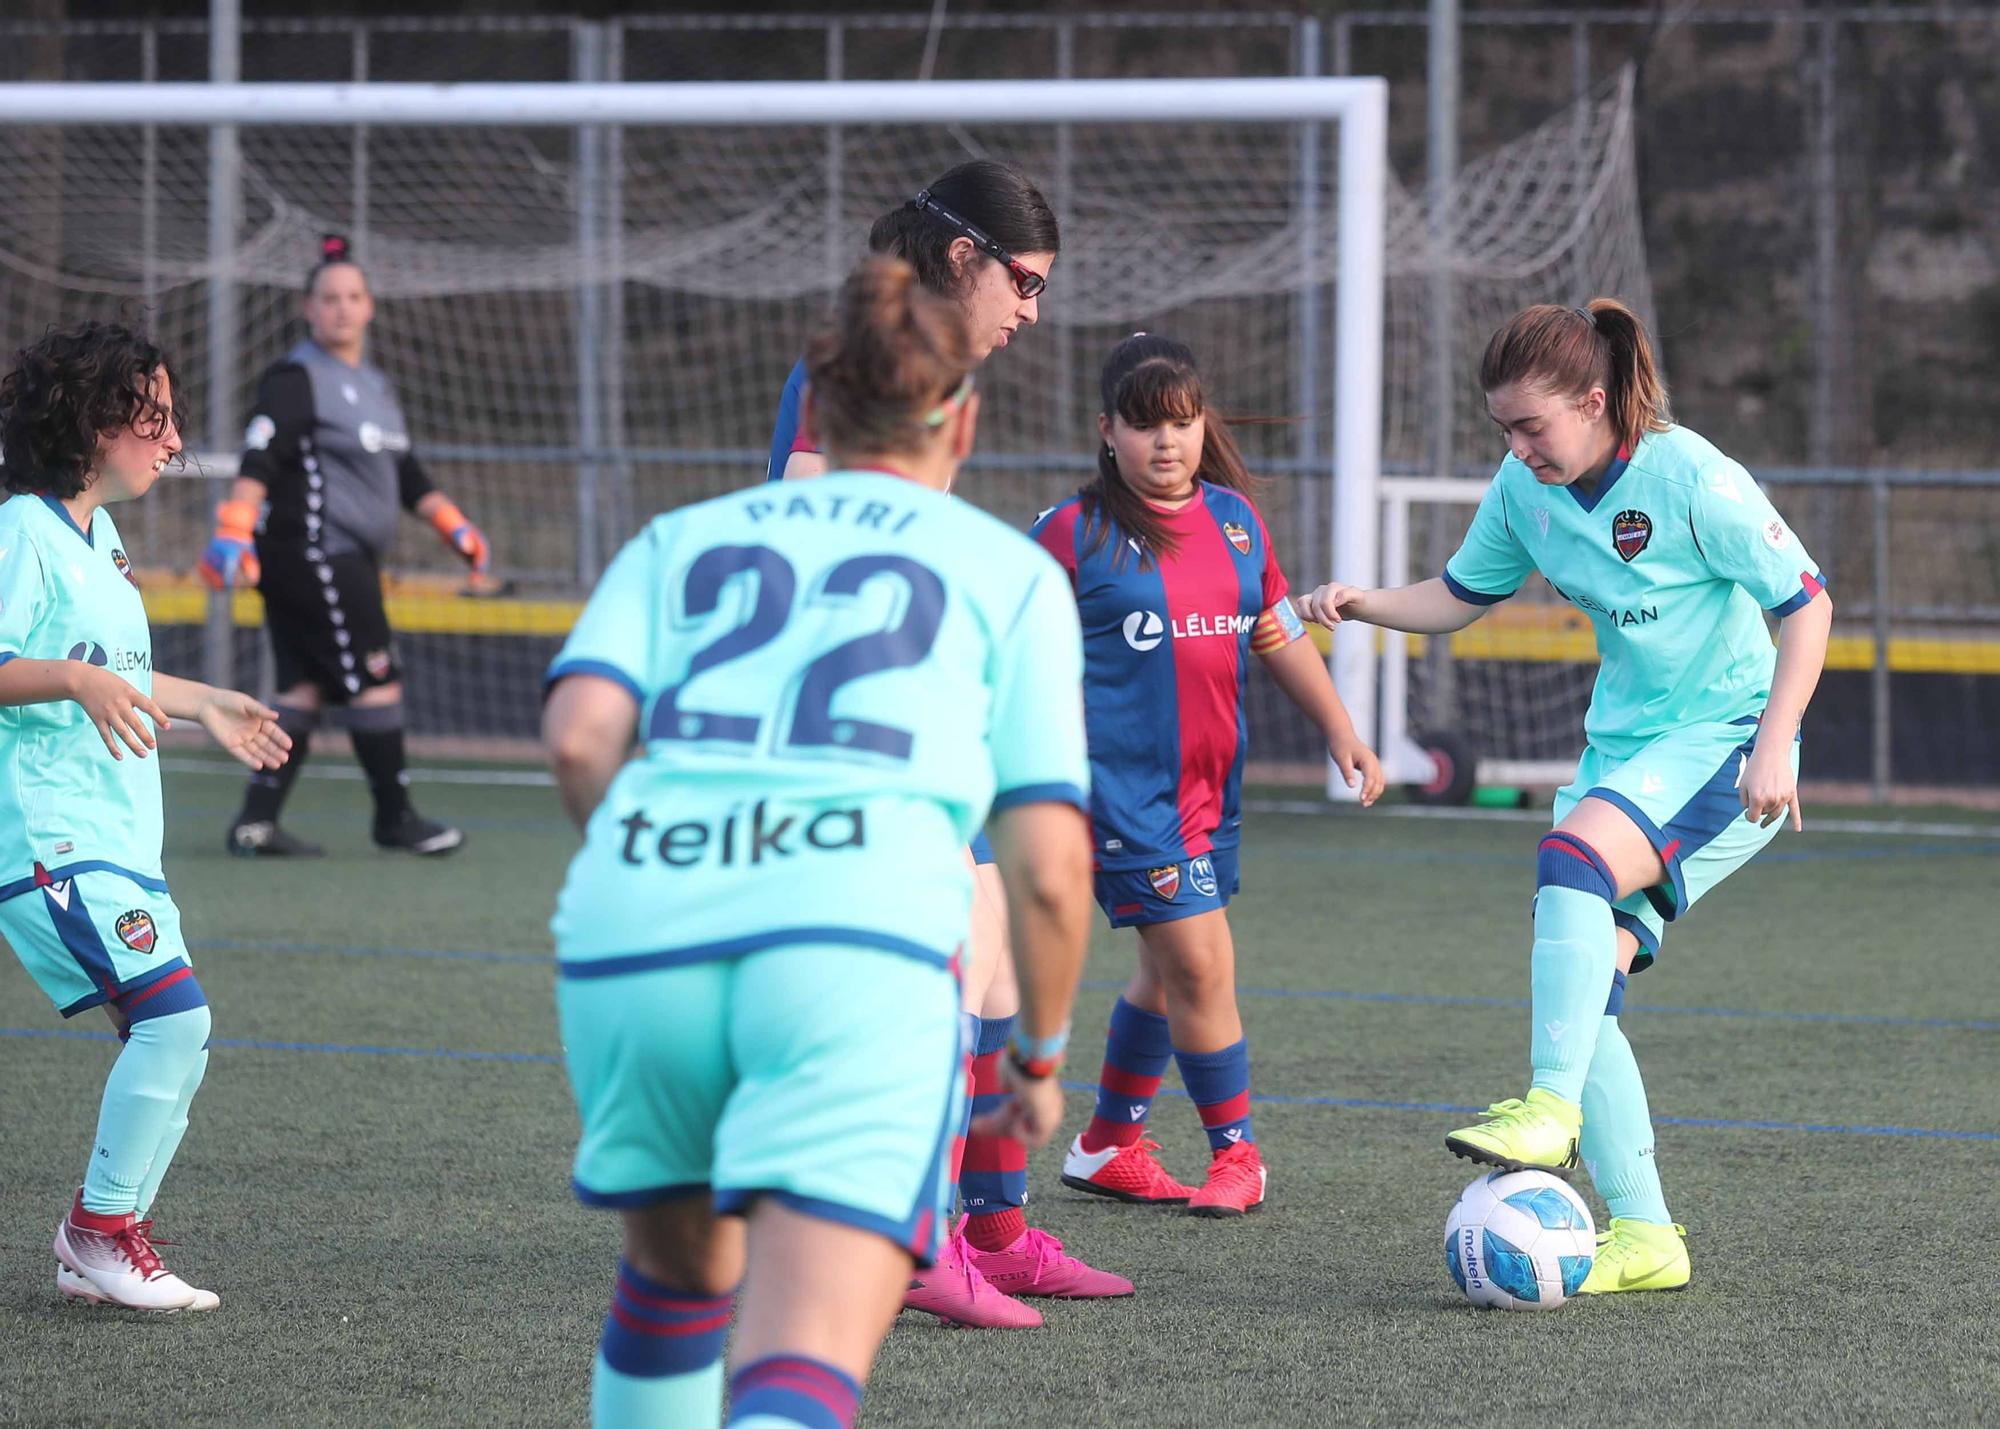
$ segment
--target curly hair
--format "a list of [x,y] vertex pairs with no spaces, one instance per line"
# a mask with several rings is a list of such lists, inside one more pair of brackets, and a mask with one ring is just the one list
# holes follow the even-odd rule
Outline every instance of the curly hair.
[[169,383],[177,388],[165,352],[145,335],[123,325],[88,321],[72,327],[50,329],[40,340],[17,351],[11,368],[0,382],[0,473],[9,492],[73,498],[87,487],[101,441],[145,420],[167,417],[180,429],[183,415],[177,390],[172,412],[163,411],[149,396],[153,375],[166,369]]

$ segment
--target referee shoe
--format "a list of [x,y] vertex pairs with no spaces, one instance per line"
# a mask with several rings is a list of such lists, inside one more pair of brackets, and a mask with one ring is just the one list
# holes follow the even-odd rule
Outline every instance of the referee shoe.
[[391,824],[377,824],[373,831],[373,841],[380,849],[432,856],[449,854],[464,844],[464,835],[459,829],[424,819],[411,809],[405,808],[397,821]]

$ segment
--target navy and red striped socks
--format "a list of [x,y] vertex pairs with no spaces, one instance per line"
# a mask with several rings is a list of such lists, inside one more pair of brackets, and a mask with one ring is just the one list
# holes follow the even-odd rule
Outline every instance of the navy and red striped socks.
[[[968,1134],[958,1185],[965,1218],[964,1232],[969,1243],[982,1251],[1001,1251],[1014,1244],[1027,1229],[1023,1210],[1027,1197],[1027,1148],[1018,1138]],[[978,1024],[972,1066],[972,1114],[976,1117],[997,1109],[1005,1095],[998,1064],[1016,1019],[1012,1015],[1002,1018],[980,1018]]]
[[1166,1017],[1137,1007],[1121,996],[1113,1007],[1093,1117],[1080,1138],[1084,1151],[1100,1151],[1108,1147],[1133,1145],[1141,1139],[1147,1118],[1174,1050]]
[[[795,1425],[807,1429],[851,1429],[858,1411],[862,1386],[842,1370],[806,1356],[780,1354],[765,1357],[737,1370],[729,1382],[730,1410],[727,1425],[772,1424]],[[651,1422],[677,1423],[681,1420],[663,1420]]]
[[720,1417],[723,1393],[722,1356],[734,1295],[708,1296],[680,1290],[651,1279],[621,1260],[610,1310],[605,1321],[593,1378],[593,1424],[600,1426],[643,1424],[716,1423]]
[[1219,1152],[1233,1145],[1254,1142],[1250,1109],[1250,1067],[1246,1039],[1240,1039],[1234,1045],[1212,1052],[1196,1053],[1176,1049],[1173,1054],[1189,1097],[1194,1101],[1213,1151]]

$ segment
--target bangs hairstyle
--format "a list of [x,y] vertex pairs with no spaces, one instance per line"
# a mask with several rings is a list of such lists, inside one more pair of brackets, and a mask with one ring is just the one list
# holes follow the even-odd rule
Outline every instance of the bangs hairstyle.
[[1593,387],[1603,387],[1607,396],[1607,416],[1625,449],[1634,449],[1646,433],[1666,431],[1672,424],[1667,388],[1660,375],[1652,344],[1642,322],[1629,306],[1613,298],[1600,297],[1577,309],[1542,303],[1522,310],[1492,336],[1482,358],[1479,381],[1484,393],[1515,384],[1574,400],[1583,399]]
[[[1265,483],[1249,472],[1224,414],[1212,407],[1191,348],[1169,337],[1137,333],[1119,343],[1108,357],[1100,377],[1101,412],[1135,427],[1205,417],[1203,445],[1194,479],[1254,496]],[[1152,568],[1159,556],[1177,554],[1178,546],[1161,513],[1124,480],[1108,443],[1098,450],[1097,475],[1081,489],[1086,554],[1096,554],[1112,539],[1114,525],[1122,535],[1114,550],[1113,563],[1122,565],[1128,551],[1122,536],[1136,540],[1141,570]]]
[[[1001,162],[981,159],[957,165],[927,186],[933,198],[978,228],[1012,255],[1060,252],[1060,233],[1054,211],[1038,188],[1021,171]],[[935,293],[957,296],[967,288],[974,265],[955,270],[949,261],[950,244],[963,235],[933,215],[918,209],[913,198],[876,220],[869,233],[870,252],[898,257],[913,265],[925,287]]]
[[807,343],[806,363],[815,432],[827,450],[844,454],[912,453],[924,450],[939,428],[925,418],[964,384],[975,365],[965,316],[956,302],[925,290],[913,265],[896,258],[874,257],[865,260],[844,282],[831,317]]
[[[39,341],[16,352],[11,368],[0,382],[0,473],[9,492],[71,499],[86,490],[102,439],[170,420],[178,431],[185,421],[179,386],[164,351],[147,337],[124,325],[87,322],[73,327],[49,330]],[[165,370],[175,397],[171,412],[153,401],[148,392],[155,374]]]

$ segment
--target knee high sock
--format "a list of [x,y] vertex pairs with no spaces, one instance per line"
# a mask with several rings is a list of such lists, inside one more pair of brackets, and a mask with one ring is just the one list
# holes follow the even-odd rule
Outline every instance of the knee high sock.
[[[1015,1138],[968,1133],[959,1184],[960,1198],[967,1216],[966,1237],[978,1249],[997,1252],[1014,1243],[1027,1228],[1023,1211],[1027,1197],[1025,1144]],[[1005,1095],[998,1064],[1015,1021],[1012,1015],[1002,1018],[980,1018],[972,1065],[973,1115],[982,1115],[994,1109]]]
[[1613,1216],[1670,1225],[1654,1152],[1654,1136],[1645,1088],[1632,1049],[1618,1022],[1626,976],[1619,974],[1602,1023],[1582,1096],[1584,1117],[1581,1135],[1581,1154],[1595,1186]]
[[723,1346],[733,1306],[733,1294],[713,1297],[682,1290],[651,1279],[620,1260],[610,1312],[605,1321],[592,1377],[592,1421],[596,1429],[621,1429],[635,1425],[715,1426],[721,1423],[723,1395]]
[[730,1413],[727,1423],[733,1429],[852,1429],[862,1392],[860,1384],[838,1368],[803,1355],[779,1354],[765,1357],[736,1370],[729,1381]]
[[374,821],[378,828],[396,824],[409,809],[404,734],[404,705],[399,701],[389,705],[349,707],[346,722],[356,759],[364,769],[374,802]]
[[1173,1054],[1189,1097],[1194,1101],[1213,1152],[1220,1152],[1235,1144],[1255,1142],[1250,1111],[1250,1066],[1246,1039],[1241,1039],[1233,1045],[1213,1052],[1195,1053],[1176,1049]]
[[1581,840],[1558,831],[1545,837],[1539,853],[1531,973],[1533,1087],[1549,1091],[1572,1103],[1579,1103],[1616,967],[1616,934],[1611,905],[1616,883],[1600,856]]
[[1134,1006],[1121,996],[1113,1007],[1093,1116],[1081,1138],[1082,1148],[1088,1152],[1135,1144],[1143,1136],[1147,1117],[1173,1053],[1170,1030],[1165,1016]]
[[136,1208],[137,1214],[143,1219],[147,1216],[157,1196],[160,1186],[188,1128],[191,1102],[205,1075],[210,1055],[205,1046],[198,1055],[183,1086],[151,1165],[139,1190]]
[[320,711],[276,702],[280,726],[293,740],[287,761],[275,770],[260,770],[250,777],[240,818],[242,822],[275,822],[310,752],[313,733],[320,725]]
[[[142,1193],[198,1060],[202,1059],[211,1028],[211,1014],[191,973],[154,984],[158,996],[135,1004],[129,1015],[133,1018],[123,1048],[105,1083],[93,1149],[83,1184],[83,1208],[99,1214],[120,1215],[139,1211]],[[157,1003],[157,1015],[141,1015]]]

